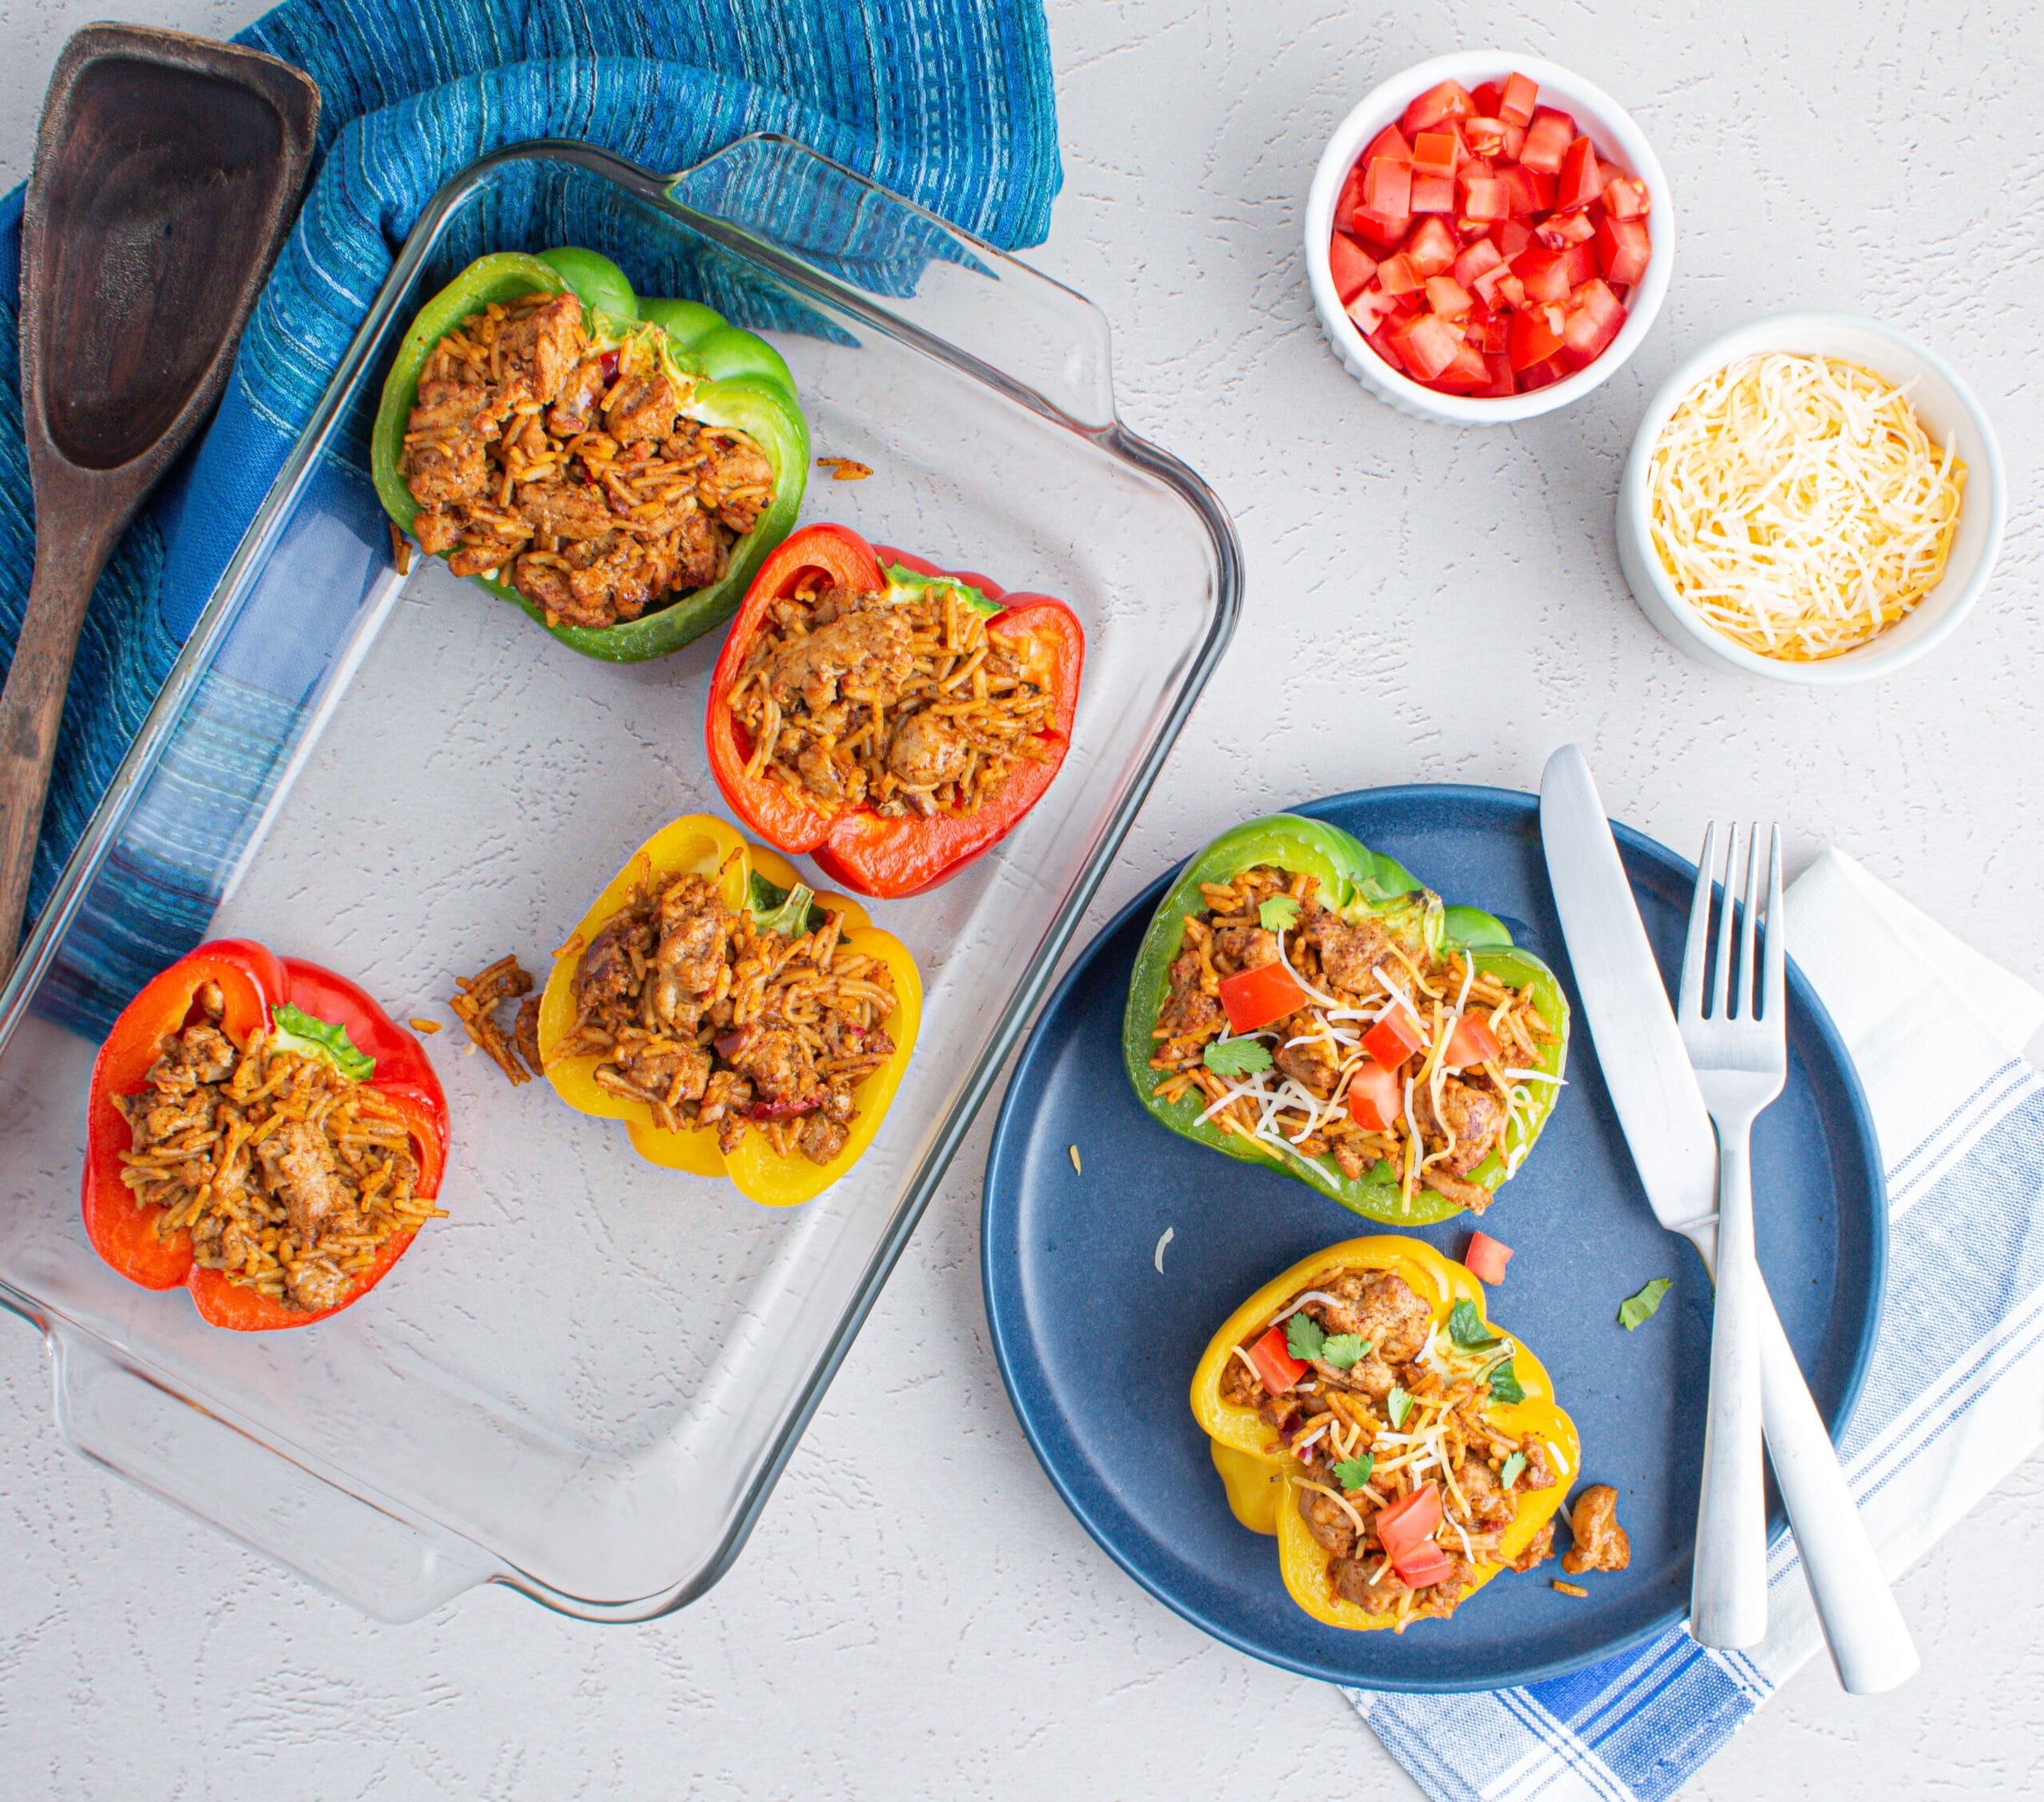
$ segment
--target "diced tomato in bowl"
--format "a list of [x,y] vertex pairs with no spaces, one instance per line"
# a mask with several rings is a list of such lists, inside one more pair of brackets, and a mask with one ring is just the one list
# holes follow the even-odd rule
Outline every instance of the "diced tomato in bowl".
[[1309,251],[1321,324],[1350,370],[1404,411],[1464,422],[1531,417],[1586,391],[1632,351],[1658,308],[1666,284],[1674,222],[1660,167],[1630,119],[1606,95],[1550,64],[1471,54],[1439,58],[1383,85],[1350,115],[1324,156],[1309,212]]

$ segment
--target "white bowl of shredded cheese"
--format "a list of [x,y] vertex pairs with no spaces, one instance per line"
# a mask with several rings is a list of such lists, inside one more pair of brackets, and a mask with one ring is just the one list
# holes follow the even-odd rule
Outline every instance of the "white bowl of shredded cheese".
[[1955,629],[1987,584],[2000,546],[2006,505],[2004,474],[1991,426],[1971,391],[1941,358],[1903,334],[1871,320],[1843,315],[1794,314],[1761,320],[1719,338],[1674,373],[1654,398],[1638,430],[1618,493],[1617,533],[1621,567],[1642,611],[1670,641],[1706,663],[1782,681],[1831,685],[1888,674],[1929,651]]

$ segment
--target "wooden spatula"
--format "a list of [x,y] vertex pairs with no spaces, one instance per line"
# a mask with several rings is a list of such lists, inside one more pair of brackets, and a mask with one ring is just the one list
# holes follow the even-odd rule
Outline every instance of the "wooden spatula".
[[45,101],[23,220],[20,335],[23,422],[36,505],[36,562],[23,625],[0,699],[0,974],[17,949],[65,694],[88,599],[108,556],[146,495],[219,398],[245,323],[293,216],[310,167],[320,99],[315,83],[296,69],[262,53],[172,31],[97,24],[75,34],[60,57]]

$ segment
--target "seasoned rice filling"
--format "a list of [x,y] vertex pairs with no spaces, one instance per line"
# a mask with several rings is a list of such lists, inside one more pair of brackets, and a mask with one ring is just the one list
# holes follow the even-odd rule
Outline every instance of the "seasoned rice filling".
[[443,337],[426,358],[406,434],[401,470],[420,509],[413,527],[422,550],[446,556],[453,572],[503,580],[544,610],[548,623],[600,628],[628,620],[722,577],[735,540],[751,530],[774,497],[774,469],[758,446],[743,433],[695,421],[651,348],[641,343],[600,353],[589,343],[578,298],[536,292],[506,303],[493,303]]
[[777,1155],[798,1151],[817,1164],[828,1164],[846,1145],[857,1112],[854,1090],[896,1050],[883,1025],[896,1006],[893,976],[885,962],[844,941],[842,916],[813,905],[798,934],[762,929],[750,910],[726,908],[713,880],[692,875],[650,880],[632,903],[608,919],[580,954],[574,979],[575,1024],[552,1059],[603,1055],[593,1080],[614,1094],[647,1103],[658,1126],[671,1131],[715,1126],[720,1151],[730,1155],[751,1130],[763,1134]]
[[[1202,909],[1185,916],[1183,948],[1170,968],[1168,992],[1153,1035],[1159,1043],[1150,1067],[1168,1074],[1155,1092],[1167,1103],[1197,1089],[1220,1130],[1255,1139],[1289,1159],[1332,1159],[1350,1181],[1379,1162],[1391,1166],[1407,1201],[1421,1186],[1480,1213],[1495,1193],[1471,1176],[1495,1151],[1513,1172],[1505,1139],[1512,1119],[1552,1078],[1533,1067],[1557,1036],[1527,988],[1513,988],[1454,950],[1438,957],[1368,914],[1351,920],[1321,905],[1317,878],[1258,865],[1226,883],[1202,885]],[[1281,961],[1297,980],[1306,1004],[1257,1034],[1233,1039],[1218,990],[1222,978]],[[1392,1015],[1420,1028],[1421,1048],[1393,1068],[1392,1119],[1383,1128],[1364,1126],[1348,1102],[1350,1085],[1378,1072],[1361,1042],[1377,1021]],[[1224,1041],[1232,1048],[1253,1036],[1267,1051],[1248,1060],[1208,1054]],[[1472,1043],[1495,1054],[1468,1062]]]
[[1053,723],[1056,698],[1032,678],[1022,648],[988,630],[988,619],[949,584],[933,584],[901,598],[813,583],[770,604],[758,637],[727,697],[735,719],[752,742],[746,774],[773,779],[819,811],[866,806],[886,818],[976,814],[1024,760],[1041,758],[1036,739]]
[[[1329,1584],[1342,1599],[1396,1618],[1400,1631],[1410,1620],[1452,1614],[1481,1566],[1501,1562],[1523,1572],[1551,1556],[1554,1523],[1547,1521],[1523,1549],[1506,1558],[1501,1544],[1522,1496],[1556,1481],[1546,1444],[1535,1434],[1511,1435],[1487,1418],[1492,1402],[1517,1398],[1513,1341],[1484,1330],[1466,1302],[1445,1332],[1436,1326],[1426,1302],[1396,1273],[1349,1272],[1293,1297],[1239,1343],[1221,1383],[1225,1400],[1256,1409],[1299,1463],[1288,1477],[1300,1515],[1327,1555]],[[1436,1582],[1412,1587],[1397,1572],[1377,1531],[1378,1515],[1429,1484],[1437,1491],[1441,1517],[1432,1536],[1448,1566]],[[1274,1325],[1284,1328],[1290,1354],[1309,1367],[1282,1392],[1270,1392],[1249,1353]]]
[[324,1058],[275,1046],[260,1031],[238,1045],[224,1030],[222,992],[209,983],[198,994],[195,1019],[165,1039],[140,1091],[116,1099],[132,1131],[132,1147],[121,1154],[122,1177],[138,1207],[160,1207],[153,1230],[162,1242],[188,1228],[197,1263],[299,1312],[335,1306],[392,1238],[445,1213],[413,1190],[420,1174],[405,1119],[374,1088],[347,1079]]

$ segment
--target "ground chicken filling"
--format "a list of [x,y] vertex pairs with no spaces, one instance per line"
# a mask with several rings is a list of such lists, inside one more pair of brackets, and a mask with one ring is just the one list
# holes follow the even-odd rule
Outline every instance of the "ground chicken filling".
[[188,1230],[196,1262],[298,1312],[323,1310],[340,1302],[391,1240],[444,1212],[414,1191],[420,1174],[405,1119],[371,1087],[346,1079],[323,1057],[273,1047],[263,1032],[237,1045],[223,1028],[224,1000],[216,984],[200,990],[192,1021],[165,1039],[140,1091],[116,1099],[132,1129],[132,1147],[122,1154],[123,1178],[137,1206],[160,1209],[153,1225],[160,1241]]
[[[1405,1206],[1421,1186],[1478,1213],[1494,1199],[1494,1190],[1471,1175],[1495,1152],[1509,1177],[1525,1147],[1509,1130],[1557,1078],[1535,1067],[1558,1038],[1527,988],[1512,988],[1456,951],[1436,957],[1367,914],[1351,920],[1320,905],[1316,878],[1258,865],[1227,882],[1202,885],[1202,909],[1185,917],[1183,948],[1170,968],[1168,993],[1152,1036],[1159,1042],[1150,1067],[1167,1075],[1155,1092],[1167,1103],[1197,1089],[1209,1103],[1201,1118],[1269,1147],[1278,1156],[1353,1180],[1382,1162],[1396,1176]],[[1306,1004],[1257,1034],[1234,1038],[1218,992],[1222,978],[1279,961],[1294,976]],[[1362,1043],[1377,1022],[1392,1013],[1420,1028],[1421,1048],[1390,1068],[1388,1085]],[[1365,1126],[1350,1104],[1350,1085],[1374,1079],[1394,1105],[1388,1126]],[[1265,1067],[1250,1069],[1214,1048],[1254,1038],[1266,1048]]]
[[634,901],[608,920],[581,953],[574,979],[575,1024],[549,1060],[600,1055],[593,1080],[613,1094],[647,1103],[658,1126],[671,1131],[715,1126],[720,1149],[728,1156],[751,1131],[763,1134],[776,1154],[800,1154],[826,1165],[846,1147],[857,1111],[854,1091],[896,1051],[883,1026],[896,1007],[892,973],[885,962],[844,941],[841,915],[812,906],[807,929],[796,937],[759,928],[750,910],[727,909],[714,880],[691,875],[651,880]]
[[868,806],[885,818],[976,814],[1025,760],[1042,758],[1037,738],[1052,725],[1056,699],[1032,677],[1026,643],[988,630],[989,620],[949,583],[915,589],[906,599],[813,584],[770,604],[727,703],[751,743],[747,776],[775,781],[819,811]]
[[751,529],[774,497],[774,469],[756,444],[740,432],[696,422],[647,342],[635,340],[620,350],[596,351],[585,333],[582,304],[574,295],[539,293],[488,307],[442,338],[426,361],[406,434],[401,470],[419,508],[413,530],[425,552],[446,555],[454,574],[495,576],[543,609],[549,624],[600,628],[628,620],[723,576],[734,541]]
[[[1523,1549],[1506,1558],[1500,1547],[1522,1498],[1556,1481],[1547,1448],[1537,1436],[1506,1433],[1486,1417],[1498,1387],[1511,1381],[1512,1341],[1501,1337],[1471,1350],[1436,1328],[1425,1301],[1396,1273],[1373,1270],[1345,1273],[1294,1297],[1239,1344],[1221,1384],[1225,1400],[1257,1409],[1300,1463],[1290,1480],[1300,1515],[1327,1555],[1328,1581],[1337,1596],[1404,1625],[1413,1619],[1451,1615],[1483,1566],[1500,1563],[1523,1572],[1551,1555],[1554,1527],[1547,1521]],[[1441,1516],[1432,1537],[1448,1568],[1434,1581],[1414,1588],[1396,1570],[1376,1530],[1379,1513],[1431,1484],[1438,1494]],[[1281,1392],[1271,1393],[1248,1354],[1258,1341],[1280,1322],[1308,1368]]]

